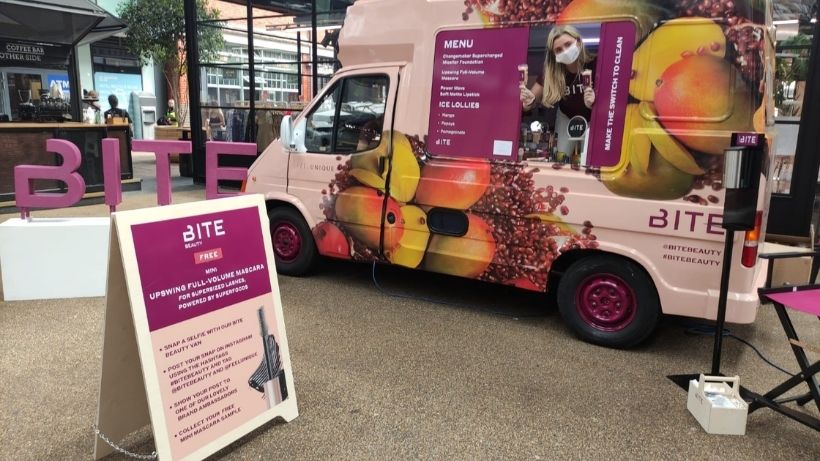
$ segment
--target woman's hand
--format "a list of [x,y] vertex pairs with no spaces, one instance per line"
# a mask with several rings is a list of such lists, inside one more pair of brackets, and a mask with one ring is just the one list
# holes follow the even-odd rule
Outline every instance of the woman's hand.
[[591,109],[595,101],[595,95],[594,90],[590,87],[588,87],[584,89],[584,91],[583,98],[585,106],[589,109]]
[[522,105],[524,109],[528,109],[532,106],[535,101],[535,96],[533,92],[528,89],[524,86],[520,86],[520,98]]

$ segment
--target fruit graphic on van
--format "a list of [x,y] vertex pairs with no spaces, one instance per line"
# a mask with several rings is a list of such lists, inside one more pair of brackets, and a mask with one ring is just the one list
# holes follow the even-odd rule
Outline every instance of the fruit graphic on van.
[[[392,138],[393,151],[392,156],[392,170],[389,192],[390,196],[403,203],[407,203],[413,199],[419,182],[420,168],[413,152],[412,146],[405,135],[394,131]],[[384,191],[387,177],[386,159],[387,155],[387,143],[381,143],[377,149],[351,157],[351,175],[361,183],[370,187]],[[390,133],[386,132],[382,135],[382,139],[390,139]]]
[[[355,186],[349,188],[338,194],[335,204],[335,210],[336,216],[344,228],[355,238],[371,249],[378,250],[380,246],[382,218],[382,211],[384,203],[384,194],[370,187]],[[400,240],[403,232],[401,210],[399,205],[393,198],[388,198],[384,218],[385,235],[384,246],[386,250],[395,248]]]
[[421,205],[466,210],[476,203],[486,191],[490,182],[491,174],[490,164],[485,161],[476,161],[464,160],[457,162],[440,161],[432,160],[422,167],[421,176],[416,193],[416,203]]
[[729,62],[715,56],[705,55],[695,55],[681,59],[667,68],[660,77],[655,91],[654,102],[661,124],[684,145],[699,152],[714,154],[723,154],[725,148],[729,147],[731,132],[753,131],[752,116],[753,111],[750,90]]
[[601,179],[604,185],[613,193],[624,196],[649,199],[668,200],[679,198],[685,195],[692,187],[694,176],[677,168],[663,157],[653,146],[650,151],[646,174],[642,174],[637,167],[630,162],[626,167],[612,172],[601,172]]
[[657,22],[667,14],[663,5],[657,2],[648,0],[574,0],[561,12],[558,23],[570,23],[591,18],[622,17],[635,18],[639,26],[638,34],[642,36],[650,32]]
[[710,19],[700,18],[680,18],[666,22],[652,32],[637,49],[634,54],[632,77],[630,81],[629,92],[634,98],[643,101],[652,101],[658,81],[664,71],[671,65],[688,55],[702,54],[724,57],[726,52],[726,39],[723,31],[720,26]]
[[431,271],[464,277],[475,278],[482,274],[493,260],[496,248],[496,243],[489,225],[481,218],[473,214],[468,214],[469,227],[465,235],[460,237],[436,234],[431,238],[426,257],[424,267]]
[[317,248],[321,254],[326,256],[345,259],[350,259],[350,246],[347,238],[337,226],[329,222],[322,222],[313,229],[312,231],[316,244]]
[[402,236],[397,247],[386,255],[388,259],[391,263],[411,268],[415,268],[419,266],[424,256],[430,237],[430,232],[427,223],[427,215],[421,208],[411,205],[401,206],[401,211],[404,222],[403,226],[404,228]]

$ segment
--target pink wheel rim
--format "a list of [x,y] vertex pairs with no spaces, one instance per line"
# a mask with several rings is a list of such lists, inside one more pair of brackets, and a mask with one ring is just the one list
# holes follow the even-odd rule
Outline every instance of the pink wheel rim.
[[297,229],[291,223],[278,223],[275,227],[272,233],[273,248],[276,255],[282,260],[288,262],[293,261],[298,255],[301,249],[302,244],[302,240]]
[[637,304],[634,290],[620,277],[610,274],[598,274],[587,277],[579,286],[576,293],[576,307],[583,321],[597,330],[608,332],[615,332],[623,330],[634,320]]

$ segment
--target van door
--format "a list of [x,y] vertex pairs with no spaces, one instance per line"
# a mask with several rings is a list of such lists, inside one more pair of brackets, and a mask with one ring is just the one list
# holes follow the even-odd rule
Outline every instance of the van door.
[[304,146],[298,146],[305,152],[292,152],[289,157],[287,190],[306,206],[317,224],[313,229],[318,251],[323,255],[345,259],[372,260],[381,258],[384,250],[383,237],[384,228],[396,224],[396,213],[386,206],[385,182],[388,158],[391,150],[389,135],[392,130],[394,104],[396,97],[400,66],[359,69],[338,74],[309,109],[306,115],[296,122],[296,130],[304,130]]

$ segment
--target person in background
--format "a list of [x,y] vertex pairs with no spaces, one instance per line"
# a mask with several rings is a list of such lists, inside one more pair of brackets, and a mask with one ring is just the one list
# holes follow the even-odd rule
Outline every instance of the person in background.
[[101,108],[99,102],[97,91],[91,90],[91,91],[85,92],[82,100],[86,105],[83,114],[83,122],[90,124],[97,124],[101,123],[101,113],[100,115]]
[[127,111],[118,107],[118,99],[116,95],[112,94],[108,96],[108,101],[111,108],[103,113],[104,117],[107,121],[111,117],[123,118],[127,120],[129,124],[133,123]]
[[167,109],[165,115],[166,120],[171,124],[177,124],[177,118],[175,106],[175,99],[169,99],[167,103]]
[[[555,129],[558,139],[558,151],[570,154],[573,147],[566,134],[567,125],[570,118],[579,115],[589,121],[591,117],[591,109],[595,101],[595,93],[591,84],[587,85],[583,84],[582,74],[586,71],[594,71],[597,60],[586,51],[581,35],[575,27],[567,25],[553,27],[549,32],[546,44],[547,51],[543,73],[538,78],[531,89],[521,86],[520,97],[524,111],[532,109],[538,100],[546,107],[558,106],[558,114],[556,118]],[[590,73],[590,83],[592,78]]]
[[115,118],[124,119],[127,121],[129,128],[129,135],[133,137],[132,121],[127,111],[118,107],[118,99],[116,95],[112,94],[108,96],[108,101],[111,108],[103,113],[103,117],[106,122],[104,123],[110,123],[108,118]]
[[[204,129],[208,130],[209,135],[209,139],[219,141],[224,140],[225,134],[226,123],[223,111],[218,107],[211,107],[206,110],[203,122],[207,124]],[[216,106],[217,102],[213,101],[209,105]]]

